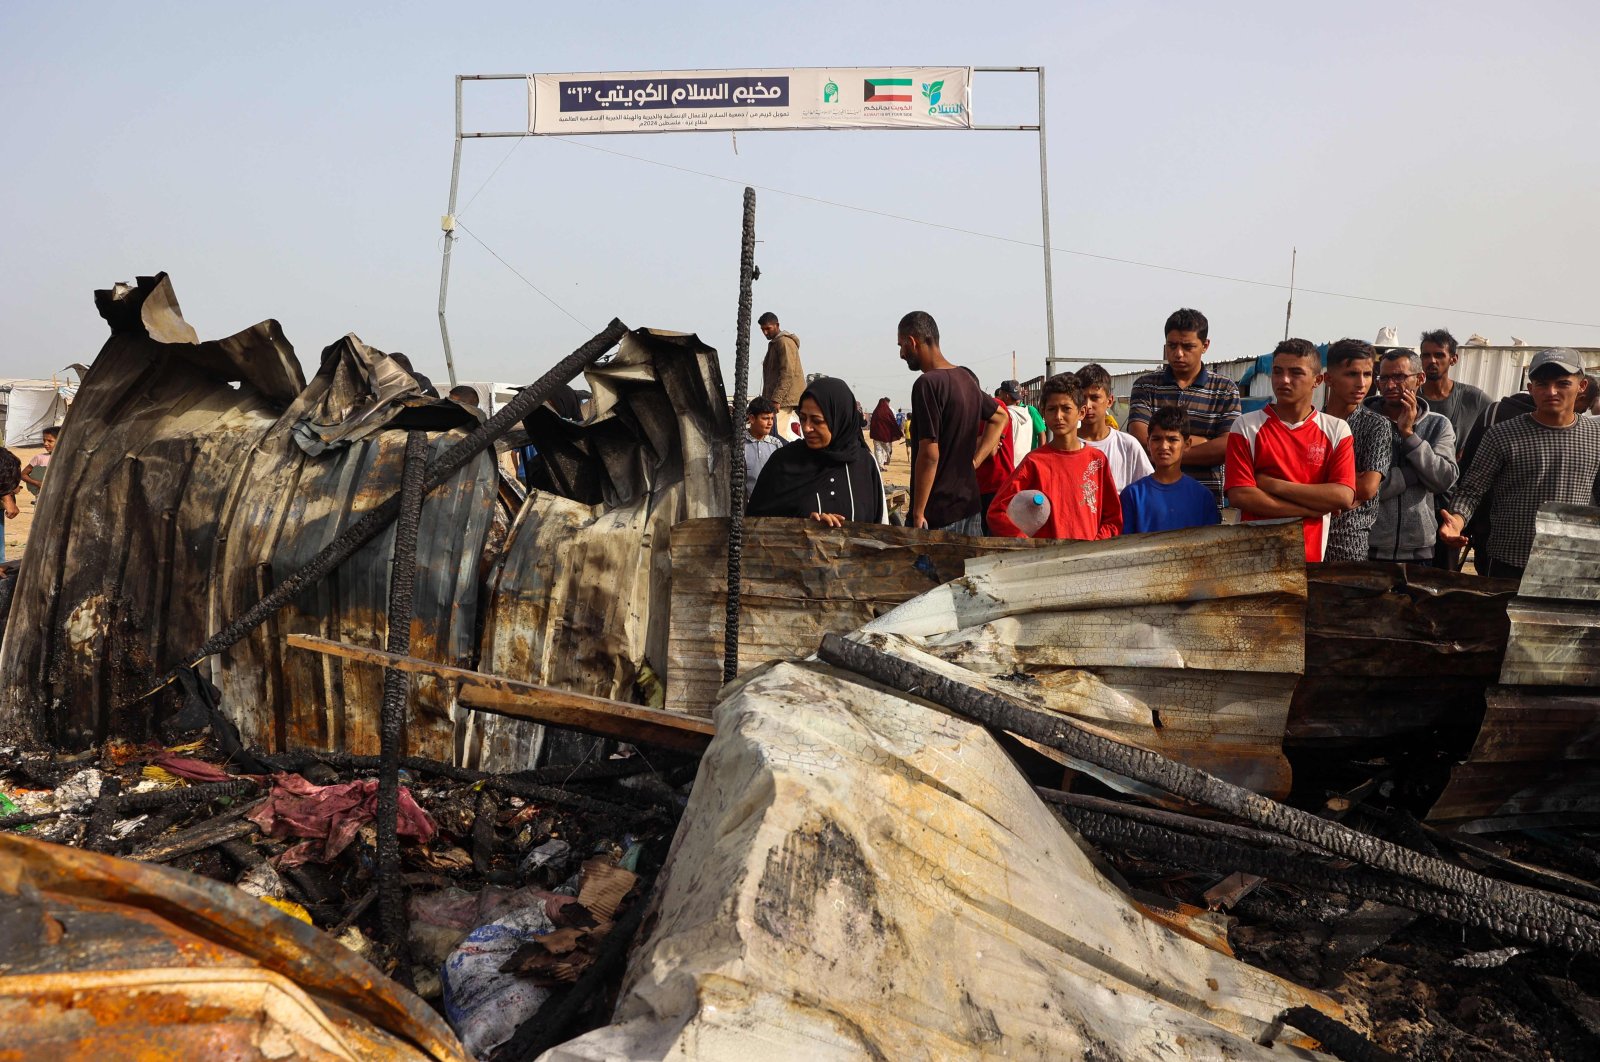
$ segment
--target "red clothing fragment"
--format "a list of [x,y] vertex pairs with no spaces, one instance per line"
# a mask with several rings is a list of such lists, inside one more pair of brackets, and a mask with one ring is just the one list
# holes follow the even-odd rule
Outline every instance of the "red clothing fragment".
[[[272,777],[272,792],[264,802],[246,816],[272,838],[298,837],[323,842],[319,845],[298,845],[283,854],[279,861],[288,866],[309,860],[332,861],[349,845],[364,824],[375,821],[378,780],[369,779],[329,786],[315,786],[298,774],[277,774]],[[435,827],[429,816],[417,804],[406,787],[399,788],[397,834],[424,842],[434,837]]]
[[[996,451],[975,470],[980,494],[985,495],[993,494],[1002,488],[1015,470],[1016,462],[1012,425],[1008,414]],[[978,425],[977,433],[980,441],[989,424],[985,420]]]

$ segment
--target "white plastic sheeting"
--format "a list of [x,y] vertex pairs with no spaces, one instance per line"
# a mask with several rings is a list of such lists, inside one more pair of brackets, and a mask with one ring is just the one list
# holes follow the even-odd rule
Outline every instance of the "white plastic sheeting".
[[37,447],[42,445],[42,433],[44,428],[62,424],[71,398],[76,393],[76,387],[47,381],[15,381],[0,386],[7,398],[4,416],[4,445],[8,447]]
[[943,711],[816,665],[779,663],[732,688],[717,710],[717,734],[704,759],[663,876],[649,935],[633,957],[614,1023],[546,1053],[545,1062],[608,1059],[939,1059],[963,1057],[1256,1059],[1321,1057],[1274,1019],[1301,1003],[1338,1015],[1330,1001],[1189,940],[1144,916],[1098,869],[1073,835],[1055,819],[986,730]]

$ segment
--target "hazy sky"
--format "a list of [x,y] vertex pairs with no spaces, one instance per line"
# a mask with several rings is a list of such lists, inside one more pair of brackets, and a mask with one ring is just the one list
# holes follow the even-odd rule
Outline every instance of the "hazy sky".
[[[165,269],[200,336],[219,339],[266,317],[278,318],[311,373],[321,349],[348,331],[445,379],[436,315],[440,232],[449,184],[454,74],[849,65],[1045,65],[1047,78],[1057,335],[1063,357],[1158,357],[1161,321],[1172,308],[1193,304],[1212,318],[1213,358],[1263,354],[1282,334],[1285,291],[1086,258],[1079,251],[1281,284],[1298,245],[1300,286],[1457,309],[1451,312],[1298,293],[1292,332],[1319,341],[1396,326],[1408,341],[1429,326],[1541,344],[1598,345],[1600,5],[1587,2],[1407,4],[856,3],[787,4],[0,4],[0,141],[6,145],[7,254],[0,258],[0,376],[39,376],[94,355],[107,334],[91,303],[93,289]],[[936,132],[756,132],[719,134],[469,141],[460,184],[463,224],[582,323],[553,308],[465,233],[456,245],[449,312],[459,377],[527,382],[609,320],[696,332],[733,364],[741,182],[1023,241],[988,239],[760,191],[757,301],[800,335],[806,369],[845,376],[868,407],[882,393],[904,403],[911,379],[894,355],[894,324],[907,309],[927,309],[941,322],[946,353],[994,384],[1016,350],[1024,378],[1042,370],[1044,339],[1036,147],[1030,133]],[[1032,121],[1032,80],[979,74],[972,103],[979,122]],[[518,83],[468,85],[468,128],[521,129],[526,96]],[[579,142],[731,178],[733,184],[586,149]],[[1497,320],[1488,312],[1576,323]]]

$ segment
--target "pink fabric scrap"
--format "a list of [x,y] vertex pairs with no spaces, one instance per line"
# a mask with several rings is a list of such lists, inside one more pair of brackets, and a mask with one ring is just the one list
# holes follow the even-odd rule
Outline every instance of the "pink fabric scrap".
[[233,780],[236,776],[230,775],[216,765],[197,759],[180,756],[171,752],[162,752],[152,759],[152,764],[162,768],[172,774],[189,780],[201,782],[217,782]]
[[[362,826],[376,819],[378,780],[368,779],[328,786],[316,786],[299,775],[279,773],[272,776],[272,791],[265,801],[245,817],[259,825],[268,836],[276,838],[297,837],[323,843],[297,845],[283,854],[279,862],[290,866],[307,861],[332,861],[349,846]],[[425,811],[417,804],[406,787],[398,789],[397,835],[425,842],[433,838],[436,827]]]

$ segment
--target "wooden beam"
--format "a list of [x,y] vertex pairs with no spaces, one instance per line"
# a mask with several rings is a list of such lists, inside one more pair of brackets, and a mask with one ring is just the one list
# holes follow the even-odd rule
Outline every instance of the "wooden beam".
[[702,752],[715,732],[711,720],[523,682],[462,668],[304,634],[289,634],[286,642],[295,648],[459,683],[458,697],[462,704],[475,709],[581,731],[624,741],[693,752]]

